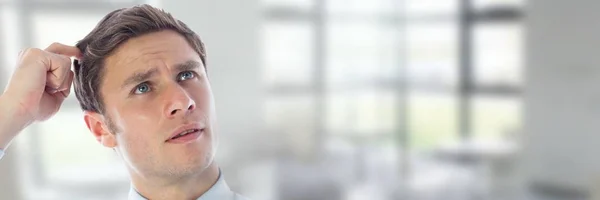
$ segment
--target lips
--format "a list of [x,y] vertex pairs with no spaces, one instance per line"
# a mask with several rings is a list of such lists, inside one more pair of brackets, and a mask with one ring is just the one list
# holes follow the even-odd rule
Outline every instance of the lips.
[[187,124],[182,126],[181,126],[173,131],[169,138],[167,138],[165,142],[173,142],[177,143],[181,142],[185,142],[196,139],[198,137],[204,132],[204,127],[199,124]]
[[199,130],[201,129],[191,129],[187,130],[169,139],[171,140],[179,138],[187,135],[190,134],[197,132],[201,131]]

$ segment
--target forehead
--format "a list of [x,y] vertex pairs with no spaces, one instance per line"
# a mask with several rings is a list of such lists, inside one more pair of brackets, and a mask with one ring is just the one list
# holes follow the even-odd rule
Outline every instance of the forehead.
[[182,35],[174,31],[168,30],[155,32],[132,38],[120,45],[110,56],[106,58],[105,66],[107,71],[113,71],[111,68],[119,67],[119,71],[127,71],[136,67],[136,66],[143,65],[147,67],[154,64],[166,64],[168,65],[190,59],[199,60],[199,56],[192,48]]

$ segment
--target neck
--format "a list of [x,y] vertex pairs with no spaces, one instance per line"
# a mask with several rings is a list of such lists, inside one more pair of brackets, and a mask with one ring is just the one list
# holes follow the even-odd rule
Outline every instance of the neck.
[[160,177],[147,177],[131,172],[133,186],[138,193],[147,199],[196,199],[198,198],[207,191],[215,184],[219,177],[219,170],[215,162],[212,162],[206,169],[198,173],[175,179],[172,177],[168,178]]

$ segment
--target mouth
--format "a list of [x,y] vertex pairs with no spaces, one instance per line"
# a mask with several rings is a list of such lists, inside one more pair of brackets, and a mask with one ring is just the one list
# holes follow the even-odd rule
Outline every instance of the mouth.
[[169,138],[164,142],[173,143],[186,143],[195,140],[199,137],[204,133],[204,128],[200,128],[199,126],[195,126],[191,125],[193,126],[184,126],[178,129],[172,134],[170,138]]

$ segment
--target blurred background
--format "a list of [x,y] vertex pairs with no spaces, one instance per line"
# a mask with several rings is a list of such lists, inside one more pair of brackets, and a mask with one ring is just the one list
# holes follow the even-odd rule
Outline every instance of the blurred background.
[[[72,45],[87,34],[105,14],[115,9],[146,3],[165,9],[194,29],[207,45],[209,74],[216,100],[219,125],[220,144],[217,159],[232,190],[256,200],[360,200],[396,200],[569,199],[596,199],[600,190],[600,146],[598,101],[600,94],[592,87],[600,81],[600,55],[600,29],[591,20],[600,17],[600,2],[592,0],[555,1],[505,0],[202,0],[192,1],[170,0],[0,0],[0,87],[4,88],[14,69],[18,52],[27,47],[45,48],[54,41]],[[98,144],[86,128],[76,99],[72,94],[56,116],[46,122],[34,124],[19,135],[0,162],[0,199],[52,200],[57,199],[125,199],[129,188],[129,178],[122,161],[113,151]]]

